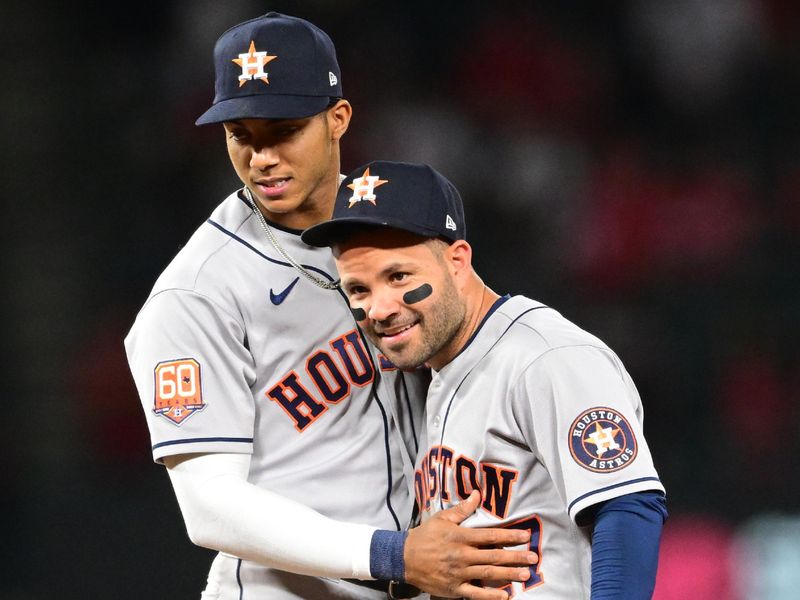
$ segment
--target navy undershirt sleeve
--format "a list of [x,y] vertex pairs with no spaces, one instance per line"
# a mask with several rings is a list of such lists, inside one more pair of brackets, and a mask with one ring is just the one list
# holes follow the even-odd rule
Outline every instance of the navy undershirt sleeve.
[[663,493],[650,491],[628,494],[609,500],[597,508],[592,539],[591,600],[649,600],[653,593],[658,562],[658,551],[663,523],[667,517],[666,501]]

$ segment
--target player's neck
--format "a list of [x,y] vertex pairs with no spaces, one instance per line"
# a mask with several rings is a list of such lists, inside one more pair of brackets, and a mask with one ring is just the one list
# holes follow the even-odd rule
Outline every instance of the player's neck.
[[468,316],[470,325],[468,340],[472,337],[477,329],[500,296],[485,284],[476,274],[475,277],[475,285],[479,287],[473,295],[475,299],[472,304],[477,305],[477,309],[473,312],[471,316]]
[[341,178],[338,150],[335,151],[335,157],[330,168],[325,176],[319,183],[317,187],[310,196],[307,203],[312,212],[309,221],[304,228],[312,226],[332,218],[336,198]]
[[457,356],[472,337],[496,301],[500,296],[485,285],[477,274],[473,274],[465,292],[467,306],[463,325],[443,356],[432,360],[427,364],[437,371],[447,365],[451,360]]

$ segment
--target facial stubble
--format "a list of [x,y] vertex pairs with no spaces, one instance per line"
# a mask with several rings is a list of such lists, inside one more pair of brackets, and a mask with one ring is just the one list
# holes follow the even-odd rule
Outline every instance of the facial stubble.
[[420,340],[415,346],[410,346],[411,342],[398,352],[382,346],[382,339],[370,331],[370,336],[374,342],[399,369],[412,369],[424,364],[437,355],[454,341],[463,325],[466,313],[466,305],[460,296],[454,282],[451,277],[445,277],[438,291],[434,287],[433,294],[429,299],[432,303],[425,312],[412,311],[417,315]]

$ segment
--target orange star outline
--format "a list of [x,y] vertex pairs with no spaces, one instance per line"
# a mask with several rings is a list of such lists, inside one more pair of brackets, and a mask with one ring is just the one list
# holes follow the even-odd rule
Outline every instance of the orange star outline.
[[[348,208],[350,208],[360,200],[368,191],[372,191],[374,194],[374,189],[388,182],[388,180],[381,180],[377,175],[377,180],[370,186],[364,186],[364,183],[360,183],[357,190],[357,182],[368,182],[368,178],[370,177],[370,170],[368,166],[361,177],[354,179],[354,181],[346,186],[351,189],[354,193],[349,202]],[[366,199],[374,205],[376,205],[376,201],[373,199]],[[355,197],[359,195],[359,199]]]
[[[258,57],[259,64],[252,67],[247,67],[247,70],[251,75],[257,72],[257,67],[263,67],[268,63],[277,58],[277,56],[267,55],[262,57]],[[256,59],[255,55],[256,51],[255,47],[254,40],[251,40],[248,52],[248,57],[251,59]],[[237,57],[231,61],[243,68],[243,73],[245,70],[242,59]],[[269,84],[267,76],[258,78],[266,84]],[[248,80],[239,80],[239,87],[243,86]],[[252,64],[256,60],[248,60],[248,65]]]

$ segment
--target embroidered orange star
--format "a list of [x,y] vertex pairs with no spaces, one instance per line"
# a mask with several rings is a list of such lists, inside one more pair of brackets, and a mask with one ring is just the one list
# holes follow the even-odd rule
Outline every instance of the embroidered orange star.
[[268,63],[277,58],[277,56],[270,55],[266,52],[256,52],[254,41],[251,40],[248,52],[240,55],[231,61],[242,67],[242,74],[238,77],[239,83],[239,87],[243,86],[246,82],[255,79],[259,79],[268,85],[269,83],[267,74],[264,70],[264,66]]
[[376,206],[376,197],[374,192],[375,188],[388,182],[388,180],[382,180],[377,176],[371,176],[370,171],[368,166],[362,176],[354,179],[352,183],[346,185],[353,190],[353,194],[349,199],[349,204],[348,208],[352,208],[355,203],[365,200],[370,202]]

